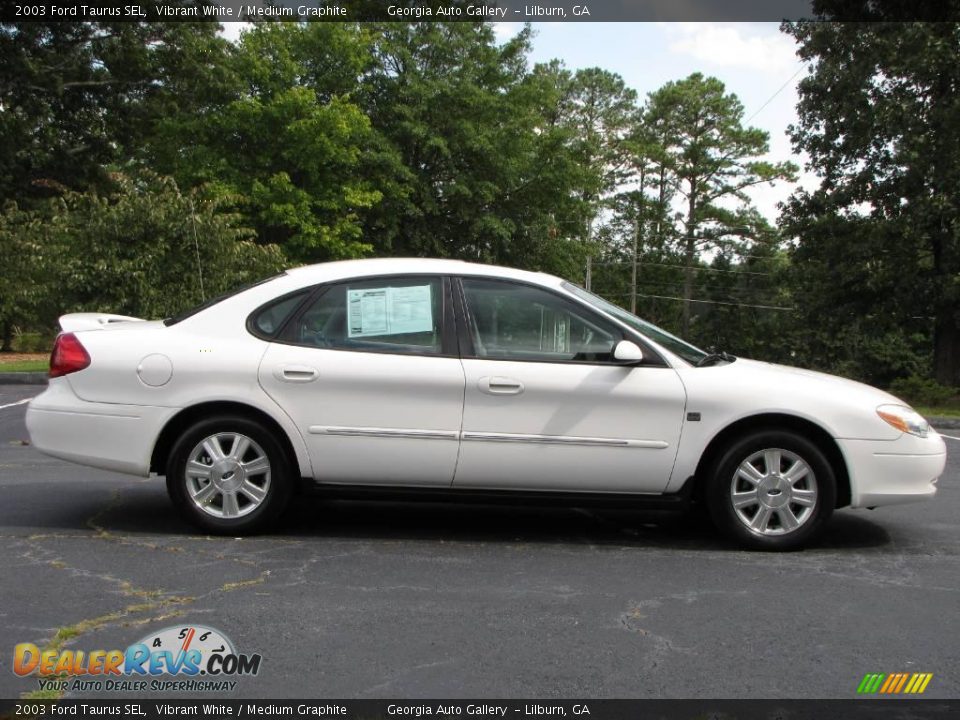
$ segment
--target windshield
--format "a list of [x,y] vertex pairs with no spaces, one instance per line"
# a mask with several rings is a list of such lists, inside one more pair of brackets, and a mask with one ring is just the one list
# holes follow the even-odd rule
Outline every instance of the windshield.
[[263,284],[286,274],[287,273],[283,272],[241,286],[223,294],[207,300],[196,306],[187,309],[171,317],[165,319],[163,322],[166,326],[172,326],[227,299],[254,287]]
[[707,353],[679,338],[656,326],[643,320],[627,311],[569,282],[564,282],[562,287],[594,307],[612,316],[691,364],[695,365],[705,357]]

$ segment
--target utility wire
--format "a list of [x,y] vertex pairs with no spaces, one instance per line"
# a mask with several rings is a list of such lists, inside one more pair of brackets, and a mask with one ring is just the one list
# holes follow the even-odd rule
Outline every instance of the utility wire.
[[786,82],[783,83],[778,90],[751,115],[744,123],[744,125],[748,125],[751,120],[753,119],[775,99],[794,79],[798,75],[806,68],[802,63],[801,65]]
[[[711,300],[695,299],[690,298],[689,302],[707,304],[764,309],[790,312],[795,311],[795,307],[789,307],[731,302]],[[638,293],[638,297],[661,299],[686,302],[685,298],[670,296],[643,294]],[[621,295],[628,295],[628,292]]]
[[[775,273],[706,267],[692,266],[692,268],[698,271],[730,273],[746,275],[767,276],[773,275]],[[641,261],[638,263],[641,268],[645,266],[665,267],[679,269],[686,269],[687,266],[678,264],[658,263]],[[604,261],[591,263],[596,266],[632,265],[632,261]]]

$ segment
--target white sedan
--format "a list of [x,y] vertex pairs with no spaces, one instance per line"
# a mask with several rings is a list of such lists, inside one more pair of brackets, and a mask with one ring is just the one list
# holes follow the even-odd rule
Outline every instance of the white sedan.
[[29,404],[26,423],[34,446],[53,457],[139,476],[163,475],[175,506],[208,532],[237,534],[262,528],[278,517],[304,479],[338,495],[493,501],[510,500],[684,509],[690,504],[704,504],[717,527],[744,546],[766,549],[795,549],[821,533],[835,507],[872,507],[932,498],[946,459],[944,442],[916,412],[888,393],[838,377],[717,354],[709,354],[566,281],[548,275],[454,261],[411,259],[381,259],[330,263],[297,268],[162,322],[88,313],[64,316],[52,356],[49,387]]

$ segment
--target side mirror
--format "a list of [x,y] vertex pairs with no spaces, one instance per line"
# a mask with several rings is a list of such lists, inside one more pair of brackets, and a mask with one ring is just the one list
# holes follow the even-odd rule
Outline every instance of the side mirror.
[[622,340],[615,345],[613,356],[615,360],[628,364],[637,364],[643,361],[643,352],[634,342],[627,340]]

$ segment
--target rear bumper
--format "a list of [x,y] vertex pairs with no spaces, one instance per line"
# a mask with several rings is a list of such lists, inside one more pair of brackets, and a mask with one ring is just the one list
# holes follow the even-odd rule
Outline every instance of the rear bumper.
[[893,441],[881,441],[841,439],[837,441],[846,460],[850,476],[851,490],[851,507],[872,507],[913,502],[932,498],[937,492],[936,482],[943,472],[946,461],[946,450],[943,440],[933,431],[927,439],[905,434]]
[[32,445],[45,454],[72,462],[113,471],[148,477],[152,451],[156,440],[165,423],[177,410],[172,408],[89,402],[79,399],[73,392],[66,378],[55,378],[50,381],[47,390],[32,400],[27,407],[26,422]]

